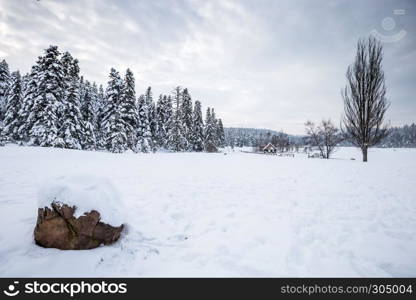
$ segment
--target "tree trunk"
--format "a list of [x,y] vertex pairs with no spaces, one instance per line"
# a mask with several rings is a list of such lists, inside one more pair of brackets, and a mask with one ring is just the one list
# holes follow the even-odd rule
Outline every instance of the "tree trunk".
[[368,147],[366,146],[365,145],[362,149],[363,157],[363,162],[367,162]]

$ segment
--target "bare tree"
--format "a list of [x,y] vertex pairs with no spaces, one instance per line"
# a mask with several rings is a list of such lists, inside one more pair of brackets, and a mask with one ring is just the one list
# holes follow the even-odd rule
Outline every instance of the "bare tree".
[[338,129],[333,124],[330,119],[326,120],[323,120],[317,127],[313,122],[309,121],[305,123],[306,128],[306,132],[309,137],[309,143],[313,146],[318,147],[320,153],[323,158],[329,159],[331,155],[334,151],[336,147],[343,139],[343,138]]
[[363,162],[367,161],[368,148],[376,145],[388,135],[387,125],[383,124],[385,114],[389,106],[389,102],[386,98],[386,91],[384,74],[382,67],[383,52],[381,43],[371,36],[368,40],[359,40],[357,47],[357,51],[354,63],[348,67],[346,75],[347,79],[347,86],[342,90],[342,95],[344,102],[344,116],[342,122],[341,129],[346,139],[356,146],[361,148],[363,156]]
[[273,135],[271,140],[272,144],[276,146],[279,150],[281,152],[288,151],[290,146],[290,140],[288,134],[285,133],[281,131],[277,134]]
[[332,154],[336,147],[343,139],[342,134],[341,134],[339,129],[334,126],[334,125],[329,118],[328,120],[322,120],[321,125],[318,127],[320,131],[319,131],[322,136],[323,140],[324,153],[326,154],[326,158],[329,159],[331,154]]
[[308,120],[305,124],[306,129],[306,133],[308,137],[306,140],[306,143],[312,146],[314,146],[318,147],[319,150],[322,157],[324,157],[323,153],[322,142],[321,135],[320,137],[319,131],[313,122],[309,121]]

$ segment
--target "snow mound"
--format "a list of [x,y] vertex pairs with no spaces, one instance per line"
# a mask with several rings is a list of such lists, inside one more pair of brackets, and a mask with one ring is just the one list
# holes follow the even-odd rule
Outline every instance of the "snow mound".
[[110,180],[92,175],[83,175],[79,176],[61,176],[48,181],[40,188],[38,195],[38,207],[50,207],[52,202],[64,203],[71,206],[76,206],[75,216],[78,217],[92,210],[96,210],[100,213],[102,222],[117,226],[125,222],[125,213],[124,206],[121,200],[120,194]]

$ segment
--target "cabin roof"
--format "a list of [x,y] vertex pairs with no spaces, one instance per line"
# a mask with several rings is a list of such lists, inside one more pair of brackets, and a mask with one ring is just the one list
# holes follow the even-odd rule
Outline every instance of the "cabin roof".
[[272,143],[268,143],[263,149],[263,150],[270,149],[270,148],[277,149]]

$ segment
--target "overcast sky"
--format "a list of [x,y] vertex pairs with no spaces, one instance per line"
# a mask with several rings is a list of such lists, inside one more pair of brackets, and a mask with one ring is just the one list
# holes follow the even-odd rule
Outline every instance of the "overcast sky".
[[303,135],[305,120],[319,120],[324,117],[339,121],[343,108],[340,90],[345,84],[345,70],[353,60],[357,39],[376,33],[383,41],[385,56],[384,63],[389,99],[392,104],[387,116],[393,125],[416,122],[416,1],[307,1],[249,0],[245,1],[205,0],[198,1],[78,0],[0,0],[0,59],[5,58],[12,70],[28,71],[45,48],[51,44],[58,45],[61,51],[70,51],[80,62],[81,72],[87,79],[106,84],[110,68],[114,67],[123,74],[128,66],[135,73],[137,92],[142,94],[147,86],[152,86],[155,95],[170,92],[175,85],[188,87],[194,100],[201,100],[204,107],[213,106],[226,125],[274,129]]

